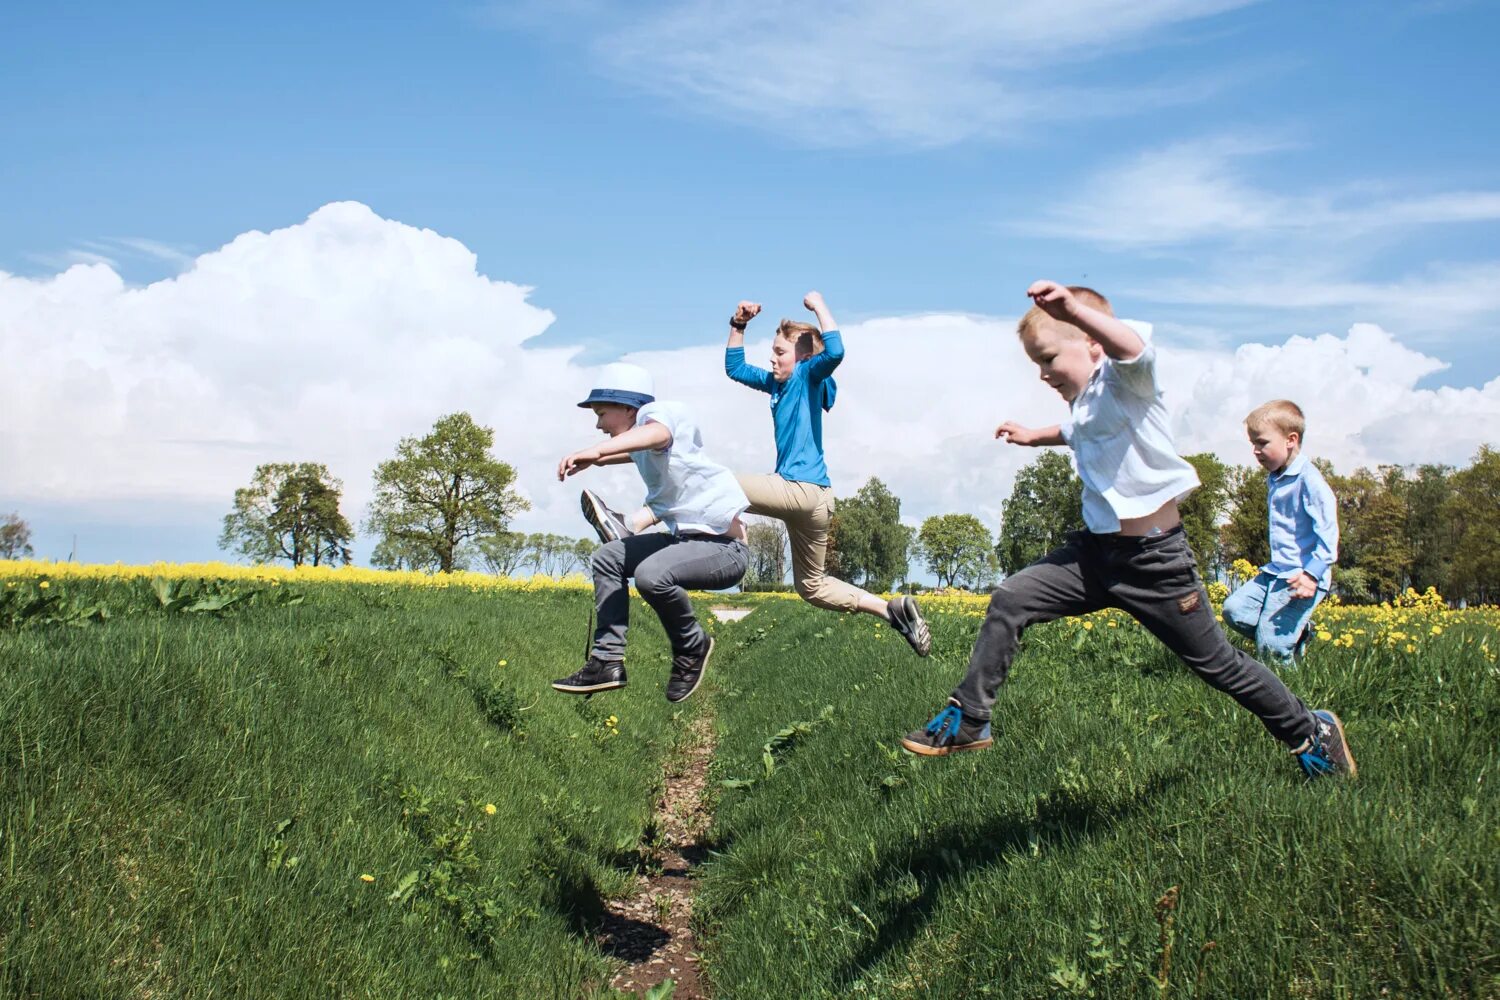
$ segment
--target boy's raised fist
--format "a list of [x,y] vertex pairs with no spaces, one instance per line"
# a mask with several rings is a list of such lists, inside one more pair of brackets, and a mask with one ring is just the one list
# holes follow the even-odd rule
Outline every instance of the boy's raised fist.
[[1051,280],[1040,280],[1031,284],[1027,290],[1027,295],[1035,301],[1036,306],[1055,319],[1064,320],[1071,318],[1076,311],[1076,300],[1067,287]]
[[819,292],[815,291],[810,291],[804,298],[803,303],[805,308],[816,313],[820,309],[826,307],[823,298]]
[[733,319],[734,323],[740,325],[746,324],[761,312],[761,304],[748,301],[740,301],[737,306]]

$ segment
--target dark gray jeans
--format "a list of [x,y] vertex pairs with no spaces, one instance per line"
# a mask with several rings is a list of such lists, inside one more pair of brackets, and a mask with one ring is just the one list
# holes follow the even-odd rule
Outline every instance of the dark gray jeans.
[[1063,547],[1007,579],[994,592],[964,679],[953,694],[968,715],[989,720],[999,687],[1006,679],[1022,631],[1030,625],[1107,608],[1118,608],[1134,617],[1211,686],[1228,694],[1258,718],[1271,734],[1293,748],[1313,733],[1314,720],[1309,710],[1269,668],[1230,644],[1212,609],[1184,532],[1179,528],[1160,535],[1142,538],[1073,532]]
[[740,581],[748,568],[748,548],[741,542],[727,536],[652,532],[609,542],[596,550],[591,561],[596,597],[597,622],[591,655],[604,660],[624,660],[629,612],[628,582],[632,576],[639,594],[657,612],[675,653],[698,653],[705,647],[708,637],[696,619],[685,589],[724,589]]

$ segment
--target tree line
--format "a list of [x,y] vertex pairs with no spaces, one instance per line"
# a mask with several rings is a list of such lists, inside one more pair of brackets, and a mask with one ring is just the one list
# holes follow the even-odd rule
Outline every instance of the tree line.
[[[1334,592],[1354,602],[1391,600],[1410,587],[1422,592],[1432,586],[1452,601],[1500,603],[1500,452],[1485,444],[1465,468],[1434,464],[1411,467],[1384,465],[1340,476],[1327,461],[1315,460],[1339,500],[1340,556],[1333,575]],[[871,479],[852,498],[837,501],[830,561],[836,575],[870,589],[887,590],[908,579],[913,565],[927,569],[943,588],[986,589],[1002,576],[1016,572],[1063,543],[1069,532],[1083,529],[1081,485],[1065,452],[1047,450],[1020,471],[1011,493],[1001,506],[998,538],[971,513],[929,516],[916,530],[899,522],[900,502],[879,479]],[[1227,464],[1209,452],[1187,456],[1203,484],[1179,505],[1184,527],[1205,577],[1223,577],[1238,560],[1258,567],[1269,560],[1266,472]]]
[[[511,519],[531,506],[515,489],[515,469],[493,456],[494,432],[462,412],[441,417],[425,435],[400,439],[392,458],[377,465],[363,529],[377,540],[371,562],[378,568],[447,572],[471,567],[506,576],[528,571],[556,576],[587,569],[594,540],[509,530]],[[1485,444],[1465,469],[1436,464],[1407,467],[1384,465],[1340,476],[1326,461],[1315,460],[1338,498],[1341,536],[1334,592],[1352,601],[1390,600],[1409,587],[1472,603],[1500,602],[1500,452]],[[998,537],[972,512],[932,515],[914,529],[900,520],[901,501],[876,477],[850,497],[837,500],[827,564],[830,574],[879,593],[910,583],[914,565],[932,574],[942,588],[984,589],[1059,546],[1070,531],[1082,529],[1081,485],[1065,452],[1047,449],[1020,471],[1010,495],[1001,505]],[[236,490],[218,544],[253,562],[289,561],[293,566],[347,564],[355,531],[340,509],[342,483],[321,463],[260,464],[246,487]],[[1180,505],[1185,531],[1206,577],[1222,577],[1238,559],[1258,567],[1268,559],[1265,471],[1226,464],[1210,452],[1187,456],[1203,484]],[[786,529],[775,520],[750,519],[748,588],[784,587],[788,569]],[[0,519],[0,558],[31,556],[30,527],[14,512]]]

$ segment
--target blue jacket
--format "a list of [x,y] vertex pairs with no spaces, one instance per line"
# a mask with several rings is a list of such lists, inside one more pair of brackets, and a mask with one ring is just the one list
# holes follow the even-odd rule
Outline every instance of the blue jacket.
[[824,350],[798,363],[786,382],[777,382],[771,372],[746,362],[743,347],[727,348],[725,354],[725,372],[734,381],[769,394],[774,424],[777,454],[776,473],[786,479],[824,486],[831,486],[824,458],[821,431],[822,412],[832,408],[836,395],[836,381],[830,376],[845,357],[840,332],[834,330],[823,333]]

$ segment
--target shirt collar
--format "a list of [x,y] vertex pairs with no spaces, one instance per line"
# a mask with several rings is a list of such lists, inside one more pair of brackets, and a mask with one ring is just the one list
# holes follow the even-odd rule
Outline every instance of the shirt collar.
[[1277,482],[1300,476],[1307,464],[1308,460],[1305,454],[1300,453],[1290,461],[1281,473],[1272,476]]

